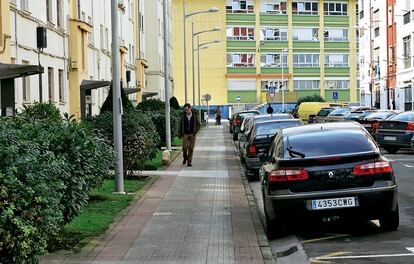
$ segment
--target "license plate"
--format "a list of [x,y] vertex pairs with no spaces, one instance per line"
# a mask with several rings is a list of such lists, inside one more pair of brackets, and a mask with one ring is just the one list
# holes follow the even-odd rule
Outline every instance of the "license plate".
[[389,141],[396,141],[397,137],[393,136],[384,136],[384,138],[382,139]]
[[355,207],[357,206],[355,197],[345,197],[343,198],[322,199],[318,200],[311,200],[311,209],[314,210],[328,209],[343,208]]

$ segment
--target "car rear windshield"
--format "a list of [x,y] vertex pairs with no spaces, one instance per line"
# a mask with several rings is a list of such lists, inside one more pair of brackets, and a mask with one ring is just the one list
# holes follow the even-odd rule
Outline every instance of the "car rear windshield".
[[335,109],[321,109],[317,114],[317,116],[326,116],[334,110]]
[[[286,136],[286,146],[293,151],[301,153],[305,155],[305,158],[319,157],[337,155],[339,156],[348,154],[364,152],[371,152],[377,149],[376,145],[371,138],[364,131],[357,129],[350,130],[325,130],[289,135]],[[284,158],[291,158],[289,151],[285,151]]]
[[393,112],[376,112],[370,115],[366,117],[369,119],[385,119],[390,116],[395,115],[395,113]]
[[258,123],[256,126],[256,136],[268,135],[272,135],[276,134],[277,130],[284,128],[293,127],[302,125],[302,121],[296,120],[298,121],[291,121],[287,122],[282,121],[278,122],[274,122]]
[[343,116],[349,112],[350,112],[350,109],[348,108],[339,108],[341,109],[337,109],[333,111],[328,115],[330,116]]
[[256,115],[259,113],[255,112],[248,112],[246,113],[239,113],[239,116],[242,118],[244,118],[248,116]]
[[401,113],[390,118],[389,120],[398,121],[414,121],[414,112],[404,112],[402,113]]

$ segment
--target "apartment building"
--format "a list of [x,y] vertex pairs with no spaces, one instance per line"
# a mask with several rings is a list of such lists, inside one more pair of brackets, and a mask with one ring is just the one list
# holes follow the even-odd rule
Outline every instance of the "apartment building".
[[[201,94],[211,93],[211,105],[227,105],[236,103],[236,98],[241,98],[240,103],[255,104],[273,100],[269,96],[269,89],[275,92],[274,102],[282,101],[282,89],[285,102],[294,102],[300,97],[316,94],[323,96],[327,101],[352,102],[359,102],[359,89],[357,81],[357,59],[358,49],[356,32],[357,22],[357,0],[342,1],[252,0],[202,1],[186,1],[188,13],[215,7],[220,10],[215,14],[201,14],[189,19],[195,23],[198,31],[218,26],[222,29],[220,34],[203,34],[203,43],[219,38],[220,44],[211,46],[201,54]],[[176,84],[175,94],[182,103],[184,82],[182,50],[174,49],[174,77]],[[173,35],[174,47],[183,45],[182,1],[174,0],[173,5],[174,14]],[[191,36],[187,35],[187,47],[191,47]],[[187,54],[191,54],[191,50],[187,49]],[[191,66],[188,75],[192,75]],[[187,65],[191,65],[191,61],[187,61]]]
[[413,44],[413,39],[414,35],[413,31],[414,23],[414,3],[409,0],[400,0],[396,2],[395,8],[397,13],[396,19],[398,27],[396,34],[397,47],[396,51],[397,63],[397,82],[396,99],[397,109],[404,110],[414,110],[413,106],[414,102],[413,92],[414,86],[414,75],[413,52],[414,49]]
[[[41,65],[42,73],[40,82],[38,74],[14,79],[13,109],[21,109],[23,105],[41,101],[54,103],[63,113],[67,112],[76,117],[98,114],[103,103],[107,96],[112,78],[111,31],[111,0],[41,0],[37,1],[21,0],[0,0],[1,15],[0,32],[0,62],[19,65]],[[145,94],[145,77],[144,70],[147,66],[144,39],[144,4],[142,0],[120,0],[118,4],[119,18],[119,30],[120,74],[123,88],[132,101],[140,102]],[[41,49],[37,48],[37,36],[36,31],[39,26],[45,28],[47,33],[47,47]]]
[[[164,35],[163,0],[152,0],[145,2],[145,11],[147,15],[144,17],[147,32],[145,40],[145,51],[148,58],[152,58],[148,62],[148,67],[145,71],[146,79],[146,91],[152,95],[165,101],[164,77],[165,79],[164,60]],[[170,31],[172,21],[171,4],[171,0],[166,0],[167,6],[167,23],[168,33],[167,40],[169,52],[168,65],[169,78],[170,87],[173,88],[172,63],[171,62],[172,40],[171,29]]]

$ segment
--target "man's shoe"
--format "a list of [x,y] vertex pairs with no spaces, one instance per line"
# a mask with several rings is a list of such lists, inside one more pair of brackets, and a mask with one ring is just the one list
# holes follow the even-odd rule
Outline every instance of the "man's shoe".
[[192,166],[191,162],[188,162],[187,165],[188,167],[192,167]]
[[186,162],[188,161],[184,160],[183,161],[183,165],[186,165]]

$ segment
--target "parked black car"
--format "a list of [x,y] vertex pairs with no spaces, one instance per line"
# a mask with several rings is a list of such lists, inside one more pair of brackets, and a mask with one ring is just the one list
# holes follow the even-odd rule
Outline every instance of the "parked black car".
[[380,110],[376,112],[374,112],[366,116],[359,116],[357,122],[364,126],[371,135],[375,138],[375,134],[378,127],[379,121],[388,119],[388,118],[397,114],[398,113],[392,110]]
[[[313,118],[310,114],[309,121],[311,121],[307,123],[325,123],[325,120],[328,115],[329,114],[337,108],[333,107],[325,107],[321,109],[320,110]],[[312,119],[314,120],[311,120]]]
[[263,162],[259,160],[258,155],[261,153],[267,153],[271,143],[277,131],[281,129],[291,127],[302,126],[303,124],[300,119],[280,119],[278,120],[271,120],[256,122],[251,131],[246,142],[244,155],[245,165],[247,172],[248,179],[250,179],[251,174],[254,176],[258,176],[259,170],[263,164]]
[[288,114],[280,113],[282,114],[273,114],[259,115],[249,116],[245,118],[241,127],[241,131],[238,140],[238,148],[241,161],[243,164],[246,150],[245,145],[248,141],[249,135],[253,127],[256,122],[260,122],[268,120],[294,119],[292,115]]
[[393,154],[397,152],[400,148],[411,148],[411,140],[414,135],[414,111],[406,111],[391,117],[386,120],[379,122],[377,131],[376,132],[376,139],[379,144],[389,153]]
[[233,132],[233,139],[234,141],[238,140],[238,133],[240,132],[240,128],[243,121],[247,116],[254,115],[259,115],[260,113],[260,112],[256,110],[252,110],[250,111],[244,111],[236,113],[234,115],[232,119],[232,121],[230,125],[233,128],[229,129]]
[[275,137],[267,156],[263,154],[259,158],[265,162],[261,170],[261,184],[266,222],[267,234],[271,237],[283,234],[290,218],[294,219],[302,217],[360,216],[370,220],[379,218],[380,226],[383,230],[396,230],[399,225],[399,216],[397,194],[397,185],[391,164],[380,152],[379,148],[374,140],[362,126],[354,122],[341,122],[310,125],[280,130]]

